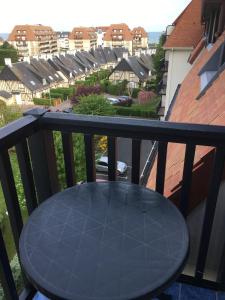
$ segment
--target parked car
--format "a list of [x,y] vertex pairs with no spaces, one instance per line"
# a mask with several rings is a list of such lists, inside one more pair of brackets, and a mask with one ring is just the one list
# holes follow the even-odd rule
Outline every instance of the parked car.
[[111,97],[107,97],[107,101],[108,100],[110,104],[115,105],[119,105],[120,102],[119,99]]
[[[97,160],[96,165],[96,170],[100,172],[108,172],[108,157],[106,156],[102,156]],[[117,161],[117,175],[122,175],[126,173],[127,169],[127,164],[123,162],[119,161]]]
[[131,97],[127,96],[118,96],[117,100],[118,99],[120,102],[120,103],[116,105],[127,106],[131,106],[133,102],[133,99]]

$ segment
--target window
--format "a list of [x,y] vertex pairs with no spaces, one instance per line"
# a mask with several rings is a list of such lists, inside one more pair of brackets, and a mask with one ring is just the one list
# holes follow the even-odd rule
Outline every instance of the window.
[[35,82],[31,80],[30,83],[34,86],[35,86]]
[[50,80],[54,81],[53,80],[53,77],[52,76],[48,76]]
[[59,78],[58,74],[55,73],[56,78]]
[[144,74],[141,70],[140,73],[143,77],[144,75]]
[[203,95],[204,95],[207,90],[214,80],[216,80],[219,75],[225,68],[225,41],[216,51],[209,60],[204,66],[201,70],[198,75],[200,76],[200,93],[197,98],[198,99]]

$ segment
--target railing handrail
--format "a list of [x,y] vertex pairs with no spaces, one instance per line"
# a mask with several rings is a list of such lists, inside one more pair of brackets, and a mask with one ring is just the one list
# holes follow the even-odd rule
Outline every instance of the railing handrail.
[[76,132],[111,135],[112,136],[127,137],[141,139],[164,141],[183,143],[191,142],[199,145],[212,146],[225,145],[225,126],[183,123],[179,123],[164,121],[116,117],[103,116],[79,115],[72,113],[68,113],[46,112],[40,119],[40,125],[42,129],[58,130],[72,132]]
[[7,149],[15,145],[23,139],[30,135],[36,131],[38,130],[38,118],[34,116],[30,115],[28,115],[12,122],[1,128],[0,129],[0,150]]

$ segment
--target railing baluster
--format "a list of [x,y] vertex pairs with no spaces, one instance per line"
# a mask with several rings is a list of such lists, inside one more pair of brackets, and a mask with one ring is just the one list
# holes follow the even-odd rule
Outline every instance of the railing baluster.
[[30,215],[37,206],[37,201],[35,188],[32,170],[31,165],[28,148],[26,140],[23,140],[22,142],[16,145],[16,150],[21,176],[24,188],[24,190],[26,201],[28,212]]
[[85,134],[84,136],[85,150],[86,164],[86,168],[87,182],[91,182],[96,181],[95,161],[95,155],[94,146],[93,135],[89,134]]
[[163,194],[164,190],[165,175],[166,163],[167,148],[168,144],[167,142],[159,142],[158,145],[158,151],[157,168],[156,187],[156,191],[162,194]]
[[76,183],[75,174],[75,165],[74,161],[73,144],[72,135],[71,133],[63,132],[61,133],[62,137],[63,150],[65,169],[66,177],[67,187],[71,187],[72,186]]
[[0,178],[5,199],[8,212],[11,226],[17,251],[19,254],[19,239],[23,224],[17,193],[11,165],[9,156],[8,151],[5,150],[0,153]]
[[132,183],[139,184],[140,176],[140,162],[141,144],[141,140],[133,139],[132,140],[132,175],[131,179]]
[[0,281],[4,291],[6,299],[9,300],[16,300],[19,298],[18,297],[15,284],[11,270],[7,254],[1,230],[0,231]]
[[52,132],[48,131],[41,131],[31,136],[28,140],[29,148],[30,152],[34,178],[39,203],[42,202],[53,194],[59,191],[58,172],[57,173],[56,158],[53,137]]
[[216,152],[211,180],[209,188],[208,196],[206,200],[206,204],[201,235],[200,244],[197,261],[195,275],[196,279],[203,279],[204,271],[209,245],[211,234],[216,207],[218,194],[221,181],[224,167],[225,159],[225,147],[219,147]]
[[114,137],[109,136],[108,139],[108,167],[109,165],[108,172],[108,180],[111,181],[115,181],[116,179],[117,160],[116,157],[117,157],[117,153],[116,148],[117,144],[116,138]]
[[196,148],[194,144],[187,144],[186,147],[184,164],[182,182],[181,196],[180,203],[180,209],[184,217],[186,217],[188,212],[188,204],[191,187],[192,177],[192,172],[194,159],[195,153],[195,148]]

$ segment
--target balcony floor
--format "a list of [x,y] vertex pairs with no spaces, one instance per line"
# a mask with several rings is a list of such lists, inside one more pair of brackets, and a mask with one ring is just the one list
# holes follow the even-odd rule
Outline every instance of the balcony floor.
[[[223,292],[217,292],[212,290],[201,288],[195,287],[190,285],[178,283],[175,283],[164,293],[171,296],[171,300],[225,300],[225,293]],[[33,300],[49,300],[49,299],[39,293],[37,293]],[[157,298],[152,299],[157,300]]]

